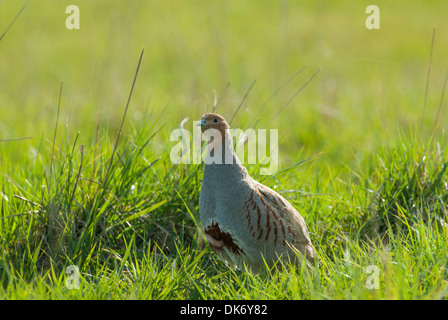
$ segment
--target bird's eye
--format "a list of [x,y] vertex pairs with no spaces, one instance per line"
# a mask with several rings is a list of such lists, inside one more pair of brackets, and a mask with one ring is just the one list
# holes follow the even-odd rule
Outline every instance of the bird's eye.
[[213,121],[214,123],[218,123],[218,119],[216,118],[214,118]]

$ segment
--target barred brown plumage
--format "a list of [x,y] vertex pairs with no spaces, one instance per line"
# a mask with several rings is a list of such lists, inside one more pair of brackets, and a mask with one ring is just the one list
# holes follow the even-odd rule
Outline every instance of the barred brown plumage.
[[209,129],[214,129],[221,134],[221,139],[214,138],[208,145],[209,155],[218,150],[222,151],[222,163],[211,163],[206,161],[200,195],[199,213],[206,238],[212,249],[220,259],[235,267],[243,268],[245,264],[256,272],[266,263],[271,267],[279,258],[286,259],[295,259],[299,256],[304,256],[310,263],[314,262],[315,254],[304,219],[286,199],[273,190],[251,178],[246,169],[240,162],[233,148],[229,132],[229,126],[222,116],[212,113],[204,114],[200,123],[202,131],[206,137],[210,138]]

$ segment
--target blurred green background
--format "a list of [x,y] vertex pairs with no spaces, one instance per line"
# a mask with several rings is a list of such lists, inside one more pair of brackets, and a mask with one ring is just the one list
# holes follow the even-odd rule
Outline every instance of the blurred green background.
[[[0,298],[145,298],[190,299],[343,298],[438,299],[447,297],[447,151],[444,133],[448,123],[448,93],[438,112],[448,67],[448,4],[447,0],[418,1],[360,1],[258,1],[31,0],[0,42],[0,270]],[[279,175],[257,177],[257,165],[247,167],[254,178],[283,194],[298,210],[307,222],[313,244],[322,258],[323,266],[309,277],[302,273],[277,273],[266,278],[231,272],[206,248],[200,228],[198,202],[203,165],[173,165],[168,155],[177,141],[170,142],[170,134],[188,116],[187,129],[205,112],[212,110],[216,92],[221,102],[217,111],[230,120],[253,81],[257,80],[231,126],[247,129],[260,117],[258,128],[279,129]],[[8,27],[26,0],[1,0],[0,5],[0,37]],[[65,266],[78,265],[84,277],[81,291],[67,291],[64,285]],[[145,52],[121,137],[116,140],[142,48]],[[381,271],[381,291],[367,289],[365,266],[378,265]],[[80,8],[80,30],[66,29],[66,7],[73,4]],[[365,25],[369,4],[380,8],[380,30],[368,30]],[[267,123],[320,67],[320,72],[274,121]],[[423,116],[433,25],[436,29],[426,107]],[[306,65],[306,69],[273,97],[260,114],[259,109],[286,80]],[[61,81],[63,88],[58,130],[54,140]],[[34,138],[20,141],[1,141],[30,136]]]
[[[362,158],[365,151],[374,151],[379,145],[397,139],[399,127],[409,132],[409,126],[417,131],[422,114],[433,27],[437,25],[424,126],[426,137],[432,132],[447,70],[448,36],[448,1],[266,1],[205,1],[31,0],[0,44],[0,139],[34,136],[32,140],[0,145],[0,162],[4,156],[22,158],[44,138],[51,140],[54,128],[60,82],[64,82],[60,120],[73,136],[79,130],[82,144],[93,141],[99,112],[114,136],[119,127],[140,52],[145,47],[144,58],[128,114],[125,131],[160,113],[163,128],[157,138],[163,151],[170,149],[169,134],[186,116],[195,121],[213,105],[214,90],[221,96],[227,83],[231,83],[217,111],[227,117],[231,116],[252,82],[257,81],[238,116],[239,124],[246,117],[252,122],[260,107],[279,86],[304,65],[308,67],[271,100],[261,115],[261,126],[284,104],[317,68],[321,67],[319,74],[306,88],[268,127],[279,129],[281,161],[291,165],[297,158],[299,148],[311,153],[324,152],[330,161],[340,164]],[[0,3],[0,33],[5,30],[25,2],[16,0],[5,0]],[[380,10],[380,30],[368,30],[365,26],[366,6],[376,4]],[[80,7],[80,30],[68,30],[65,25],[68,15],[65,10],[71,3]],[[441,134],[447,125],[446,102],[440,115],[437,134]]]

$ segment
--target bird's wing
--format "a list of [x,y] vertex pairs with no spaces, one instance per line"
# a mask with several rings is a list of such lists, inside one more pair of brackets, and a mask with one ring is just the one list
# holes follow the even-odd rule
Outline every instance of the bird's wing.
[[251,222],[258,233],[252,231],[253,235],[260,239],[270,242],[275,246],[280,245],[286,245],[286,242],[300,249],[311,243],[305,221],[293,206],[289,202],[276,192],[269,188],[253,180],[252,187],[252,192],[247,201],[247,208],[256,214],[251,217],[256,217],[256,221]]

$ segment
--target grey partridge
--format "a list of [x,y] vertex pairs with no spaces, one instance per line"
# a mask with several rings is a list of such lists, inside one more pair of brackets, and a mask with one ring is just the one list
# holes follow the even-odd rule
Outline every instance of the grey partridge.
[[265,263],[270,267],[280,258],[302,261],[296,257],[303,256],[313,265],[315,254],[304,219],[298,212],[286,199],[276,192],[253,179],[239,160],[235,152],[229,131],[230,127],[223,117],[214,113],[208,113],[203,115],[199,124],[204,135],[209,139],[207,156],[204,170],[199,202],[199,208],[200,218],[205,236],[209,244],[216,255],[231,266],[243,269],[245,264],[257,273]]

